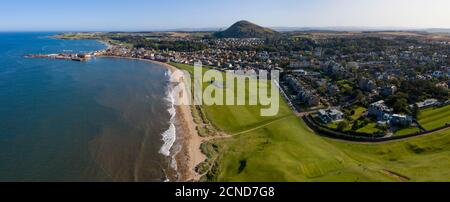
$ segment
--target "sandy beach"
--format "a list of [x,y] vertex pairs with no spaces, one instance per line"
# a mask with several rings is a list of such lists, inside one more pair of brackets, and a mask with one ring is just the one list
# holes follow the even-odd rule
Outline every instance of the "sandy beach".
[[[202,176],[195,171],[196,166],[205,160],[206,160],[206,156],[202,153],[200,147],[203,142],[203,138],[199,136],[196,129],[196,125],[193,119],[192,115],[191,106],[187,105],[177,105],[177,122],[178,120],[177,129],[177,139],[183,147],[176,157],[179,175],[179,181],[198,181],[200,178]],[[167,68],[171,71],[173,77],[179,80],[178,86],[182,89],[186,89],[185,86],[186,86],[183,72],[172,66],[168,64],[149,60],[145,60],[147,61],[161,65]],[[184,96],[178,96],[185,99],[189,99],[188,97]],[[185,92],[180,92],[186,95],[188,94]]]
[[[188,181],[199,181],[202,176],[195,171],[196,166],[206,160],[206,156],[201,152],[200,145],[204,142],[204,138],[199,136],[197,130],[197,126],[193,119],[192,115],[191,106],[187,105],[176,105],[177,113],[177,141],[182,147],[180,151],[176,154],[175,158],[177,162],[177,167],[179,175],[179,181],[185,182]],[[183,72],[177,69],[177,68],[166,63],[145,59],[110,56],[98,56],[101,57],[107,57],[140,60],[160,65],[168,69],[172,74],[171,76],[176,78],[180,81],[178,84],[180,88],[185,89],[186,84],[185,83]]]

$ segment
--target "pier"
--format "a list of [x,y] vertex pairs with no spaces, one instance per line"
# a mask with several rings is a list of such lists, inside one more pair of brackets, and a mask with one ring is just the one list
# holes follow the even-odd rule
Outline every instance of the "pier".
[[27,58],[47,58],[52,59],[67,60],[83,62],[87,61],[93,57],[93,55],[91,54],[65,54],[59,53],[61,54],[31,54],[24,56]]

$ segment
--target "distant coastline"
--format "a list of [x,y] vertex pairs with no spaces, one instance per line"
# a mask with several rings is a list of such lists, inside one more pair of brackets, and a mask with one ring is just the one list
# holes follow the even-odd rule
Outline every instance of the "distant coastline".
[[[104,45],[94,40],[71,41],[49,39],[50,33],[15,33],[1,40],[18,39],[2,50],[2,73],[17,68],[18,72],[4,77],[4,82],[11,82],[18,78],[23,85],[9,87],[3,85],[3,95],[21,95],[2,101],[2,120],[8,119],[12,129],[2,128],[1,133],[10,135],[5,139],[11,140],[10,144],[1,143],[4,163],[1,167],[1,180],[28,181],[63,181],[163,181],[167,179],[177,182],[177,173],[172,169],[170,159],[158,153],[161,146],[162,132],[168,128],[169,115],[167,111],[169,107],[165,101],[167,81],[165,68],[150,63],[120,59],[99,58],[91,62],[69,62],[46,59],[27,59],[24,55],[28,53],[44,53],[81,54],[104,49]],[[39,104],[38,109],[28,108],[26,113],[31,114],[29,128],[15,129],[21,123],[12,121],[20,118],[22,106],[33,106]],[[30,135],[23,139],[15,141],[15,136],[25,132]],[[38,64],[41,68],[29,71]],[[18,152],[22,149],[33,152]],[[13,104],[19,102],[24,104],[20,106]],[[8,148],[19,148],[15,151]],[[9,114],[17,114],[10,118]],[[13,161],[20,162],[17,166]]]
[[[176,142],[174,142],[182,148],[178,151],[174,152],[174,147],[171,148],[171,154],[170,158],[176,162],[175,168],[177,172],[178,181],[199,181],[201,177],[195,170],[199,164],[206,160],[206,156],[202,152],[200,147],[204,140],[198,135],[197,126],[193,119],[191,108],[190,106],[176,106]],[[78,34],[63,33],[49,37],[62,40],[95,40],[107,46],[101,50],[92,53],[96,53],[107,50],[115,46],[114,45],[100,37],[95,37],[95,33],[87,33],[81,36]],[[114,58],[145,61],[164,67],[172,74],[179,74],[182,72],[175,67],[169,64],[153,60],[141,58],[128,57],[93,54],[93,57],[102,58]],[[180,78],[184,78],[184,75],[172,75]],[[177,85],[186,85],[181,83]]]
[[[203,138],[198,135],[197,129],[197,124],[193,121],[192,112],[190,106],[176,106],[177,111],[176,115],[177,123],[176,125],[177,129],[177,142],[181,145],[181,149],[178,153],[174,154],[177,165],[177,169],[179,176],[179,181],[196,181],[200,180],[200,175],[195,170],[197,165],[203,162],[207,158],[201,151],[200,147],[203,142]],[[96,57],[110,58],[114,58],[136,60],[144,61],[159,65],[164,67],[172,73],[180,72],[178,71],[179,69],[169,64],[156,61],[152,60],[137,58],[128,57],[110,56],[98,56]]]
[[[197,124],[193,121],[192,112],[190,106],[176,106],[176,125],[177,129],[176,134],[176,142],[181,146],[181,150],[174,154],[172,158],[176,160],[176,165],[179,181],[199,181],[201,176],[195,170],[197,165],[206,160],[206,156],[202,152],[200,147],[204,140],[198,135],[197,129]],[[159,65],[166,68],[169,72],[178,74],[181,72],[177,68],[169,64],[153,60],[129,57],[113,56],[98,55],[99,58],[115,58],[137,60],[148,62]],[[114,46],[113,44],[99,38],[68,38],[61,35],[51,36],[56,39],[69,40],[95,40],[107,46],[104,50],[108,49]],[[177,75],[182,77],[182,75]]]

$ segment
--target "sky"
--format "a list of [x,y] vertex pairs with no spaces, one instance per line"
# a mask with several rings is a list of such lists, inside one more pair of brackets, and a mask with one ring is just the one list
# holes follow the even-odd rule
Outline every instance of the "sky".
[[260,25],[270,27],[345,27],[388,28],[450,28],[450,0],[69,0],[1,0],[0,5],[0,31],[148,31],[187,28],[220,28],[229,26],[238,20],[248,20]]

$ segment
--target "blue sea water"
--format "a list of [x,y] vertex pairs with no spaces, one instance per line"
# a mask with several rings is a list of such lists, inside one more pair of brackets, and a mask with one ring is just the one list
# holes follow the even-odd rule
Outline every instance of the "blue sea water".
[[165,67],[143,61],[111,58],[96,58],[87,62],[23,58],[27,54],[73,52],[85,52],[106,48],[102,43],[91,40],[81,40],[71,41],[50,38],[54,33],[0,33],[0,181],[163,181],[174,176],[169,157],[160,154],[159,150],[163,144],[161,135],[169,128],[171,115],[167,112],[168,104],[166,100],[167,80]]

